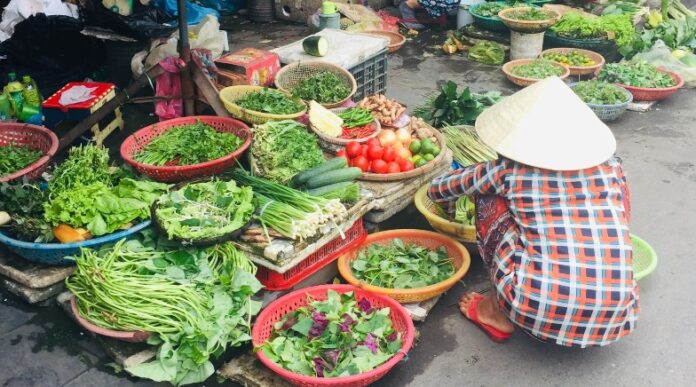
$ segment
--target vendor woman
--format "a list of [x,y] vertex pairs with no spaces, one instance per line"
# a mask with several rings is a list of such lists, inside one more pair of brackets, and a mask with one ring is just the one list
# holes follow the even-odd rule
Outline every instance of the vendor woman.
[[417,30],[425,28],[424,24],[419,23],[416,17],[416,10],[420,9],[424,9],[433,20],[437,20],[441,25],[445,24],[447,15],[458,8],[460,0],[400,0],[399,9],[402,15],[402,21],[404,26],[408,28]]
[[637,286],[632,269],[632,251],[628,225],[630,213],[629,192],[619,159],[613,156],[616,145],[612,132],[559,78],[553,77],[528,87],[484,111],[476,121],[476,130],[480,138],[500,155],[499,159],[455,170],[435,179],[430,188],[429,197],[451,212],[458,197],[471,194],[476,200],[478,248],[490,275],[493,289],[484,295],[473,293],[465,294],[458,303],[461,312],[495,341],[506,341],[516,327],[542,341],[560,345],[582,347],[607,345],[630,333],[635,327],[639,311]]

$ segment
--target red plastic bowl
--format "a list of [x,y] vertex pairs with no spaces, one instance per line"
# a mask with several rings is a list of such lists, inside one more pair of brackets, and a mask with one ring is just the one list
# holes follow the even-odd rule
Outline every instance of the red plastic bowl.
[[658,68],[659,71],[669,74],[676,84],[674,86],[663,88],[650,88],[636,87],[618,83],[616,84],[626,89],[633,95],[633,101],[656,101],[668,98],[684,85],[684,79],[677,73],[662,68]]
[[300,307],[307,305],[307,294],[318,300],[326,299],[328,290],[333,290],[340,294],[353,291],[357,299],[365,298],[376,308],[390,307],[390,316],[395,330],[402,334],[402,348],[390,359],[373,370],[356,375],[341,377],[321,378],[302,375],[286,370],[266,357],[262,350],[255,352],[262,363],[286,380],[295,385],[302,386],[324,386],[343,387],[366,386],[380,379],[403,358],[412,346],[415,334],[415,329],[409,314],[401,304],[388,297],[368,292],[351,285],[320,285],[292,292],[278,299],[267,306],[257,317],[252,330],[252,342],[255,347],[262,345],[270,336],[275,323],[281,320],[284,315]]
[[129,342],[145,342],[152,334],[151,332],[139,331],[118,331],[100,327],[86,320],[80,314],[77,305],[76,297],[72,296],[70,300],[71,308],[73,314],[78,323],[85,329],[90,332],[103,336]]
[[24,168],[6,176],[0,177],[0,182],[9,182],[24,177],[30,180],[34,180],[40,177],[47,167],[50,160],[58,150],[59,145],[59,141],[56,135],[49,129],[35,125],[19,123],[0,123],[0,146],[8,146],[9,144],[26,145],[33,149],[39,149],[44,154],[41,158],[35,162]]
[[[192,116],[168,120],[151,125],[139,130],[127,138],[121,145],[120,152],[123,159],[139,173],[143,174],[156,181],[173,183],[218,174],[234,166],[237,160],[251,144],[252,134],[248,126],[242,122],[231,118],[212,116]],[[233,152],[223,157],[198,164],[178,166],[156,166],[139,163],[133,158],[134,154],[142,150],[145,145],[150,141],[173,127],[195,123],[199,121],[208,125],[220,132],[229,132],[245,140],[241,147]]]

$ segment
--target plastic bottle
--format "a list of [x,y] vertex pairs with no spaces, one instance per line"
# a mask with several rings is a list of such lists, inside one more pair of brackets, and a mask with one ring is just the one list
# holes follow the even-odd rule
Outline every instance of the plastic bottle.
[[24,88],[23,92],[24,102],[26,105],[30,105],[36,107],[40,106],[42,99],[40,93],[36,84],[34,80],[28,75],[24,75],[22,79],[23,86]]
[[4,93],[0,93],[0,121],[3,121],[8,120],[12,118],[12,107],[8,96]]
[[8,95],[14,116],[17,117],[21,113],[23,109],[24,101],[22,93],[23,89],[23,85],[16,78],[16,74],[12,72],[8,74],[8,83],[5,87],[5,93]]

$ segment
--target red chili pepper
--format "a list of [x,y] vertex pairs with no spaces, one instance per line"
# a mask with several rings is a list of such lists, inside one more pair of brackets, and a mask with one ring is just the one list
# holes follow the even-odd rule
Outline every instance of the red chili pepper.
[[370,135],[374,132],[375,128],[370,124],[360,127],[348,128],[344,128],[342,133],[341,138],[350,139],[358,139],[366,137]]

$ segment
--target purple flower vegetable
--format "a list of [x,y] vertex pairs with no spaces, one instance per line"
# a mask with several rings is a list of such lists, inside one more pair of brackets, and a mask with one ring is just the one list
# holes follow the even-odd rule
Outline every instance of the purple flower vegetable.
[[328,324],[328,320],[324,314],[319,312],[314,311],[316,312],[312,312],[312,318],[314,322],[312,326],[309,331],[309,337],[312,338],[317,337],[322,335]]
[[365,298],[362,298],[358,303],[358,305],[364,313],[368,313],[372,312],[373,309],[370,302]]
[[295,316],[288,317],[281,327],[280,330],[285,331],[286,331],[296,324],[297,320]]
[[397,332],[394,332],[387,336],[387,340],[391,342],[392,342],[396,340],[398,336]]
[[352,319],[350,315],[346,314],[342,315],[343,319],[344,319],[342,324],[340,324],[340,328],[342,332],[347,332],[350,330],[350,326],[356,323],[356,321]]
[[330,350],[325,352],[324,355],[331,365],[335,366],[337,363],[340,355],[342,351],[339,349],[333,349],[335,350]]
[[323,372],[324,368],[322,359],[319,357],[315,357],[313,360],[315,368],[316,373],[318,377],[322,377],[324,376]]
[[374,336],[370,333],[368,333],[363,344],[370,349],[372,353],[376,353],[378,349],[378,345],[376,340]]

